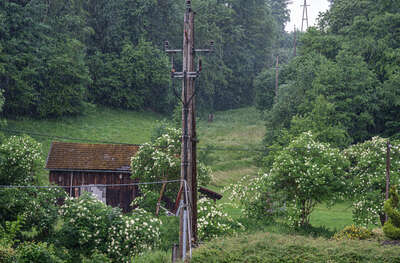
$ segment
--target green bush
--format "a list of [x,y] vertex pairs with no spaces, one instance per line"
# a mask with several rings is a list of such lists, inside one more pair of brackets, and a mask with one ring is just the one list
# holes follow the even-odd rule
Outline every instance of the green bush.
[[112,261],[107,256],[96,250],[96,251],[92,252],[94,253],[89,257],[82,257],[82,263],[111,263]]
[[16,221],[10,221],[12,222],[7,221],[3,224],[6,226],[4,227],[0,225],[0,245],[6,247],[12,247],[15,243],[20,241],[17,239],[17,235],[20,233],[21,229],[21,225],[22,225],[24,221],[23,217],[19,216]]
[[224,192],[228,192],[230,193],[229,197],[230,201],[239,203],[242,208],[242,211],[245,216],[252,219],[260,220],[266,223],[272,222],[274,217],[282,211],[282,210],[275,205],[280,205],[275,201],[277,196],[271,195],[271,190],[269,182],[269,174],[259,174],[257,177],[245,176],[242,178],[235,184],[230,185],[224,189]]
[[[130,215],[123,215],[120,209],[111,207],[104,204],[89,193],[86,192],[78,198],[67,198],[60,211],[61,217],[63,221],[61,228],[57,235],[57,244],[64,246],[71,252],[74,260],[84,257],[88,260],[94,260],[93,255],[100,253],[117,262],[123,262],[136,255],[159,246],[161,221],[149,213],[142,209],[134,209]],[[95,256],[100,258],[100,255]]]
[[16,251],[16,262],[21,263],[48,263],[62,263],[63,261],[56,256],[53,245],[49,245],[46,243],[41,243],[25,242],[18,247]]
[[350,239],[351,240],[362,240],[371,238],[374,236],[373,232],[368,229],[364,227],[352,225],[346,227],[342,230],[336,233],[333,237],[333,239],[338,240]]
[[30,137],[25,135],[23,136],[12,136],[6,139],[0,146],[0,185],[23,185],[32,184],[35,179],[33,175],[43,166],[41,144]]
[[381,262],[392,263],[399,262],[400,255],[400,251],[397,246],[382,246],[377,242],[353,240],[334,241],[323,238],[314,238],[295,235],[284,235],[269,233],[256,233],[249,235],[244,235],[221,239],[213,240],[201,246],[193,251],[193,255],[191,263],[204,262],[220,263],[233,262],[246,262],[269,263],[285,262],[296,263],[322,263],[333,262],[342,263]]
[[[343,198],[347,188],[345,173],[349,163],[338,148],[333,148],[329,144],[318,142],[312,132],[304,132],[289,143],[290,144],[277,153],[271,169],[266,177],[267,187],[263,187],[254,191],[255,193],[266,190],[270,192],[260,194],[271,194],[274,198],[279,200],[287,215],[285,219],[291,226],[302,226],[310,224],[310,216],[315,207],[318,203],[327,202],[331,204]],[[264,202],[265,206],[269,206],[269,202]]]
[[[182,133],[181,129],[166,127],[161,130],[165,133],[156,138],[152,144],[145,144],[141,146],[135,156],[131,158],[132,178],[145,182],[152,182],[166,180],[179,180],[180,176],[181,162],[180,158],[181,152],[181,137]],[[134,200],[134,204],[153,213],[155,209],[162,185],[163,184],[153,184],[151,185],[141,185],[141,196]],[[211,180],[211,169],[200,163],[198,165],[198,185],[207,185]],[[180,182],[168,183],[163,195],[171,200],[175,200],[180,188]]]
[[384,224],[383,229],[385,236],[386,236],[391,239],[399,240],[400,238],[400,218],[399,201],[399,197],[397,192],[396,187],[393,186],[390,190],[390,197],[384,204],[384,210],[388,217],[388,221]]
[[66,194],[64,190],[55,188],[47,189],[30,189],[4,189],[0,190],[0,221],[4,225],[6,221],[15,221],[19,218],[24,218],[20,225],[20,230],[15,237],[25,241],[35,238],[37,240],[46,241],[50,236],[54,234],[53,228],[58,218],[59,205],[56,203],[61,199],[65,198]]
[[[349,158],[351,165],[348,174],[351,179],[350,181],[348,194],[353,199],[353,221],[358,225],[370,226],[371,225],[382,225],[384,218],[384,209],[385,191],[386,183],[385,178],[387,143],[387,139],[376,137],[371,138],[373,139],[351,146],[343,152]],[[391,141],[391,171],[398,171],[400,168],[400,142],[396,141]],[[393,172],[390,179],[392,184],[400,184],[400,179],[399,173]]]
[[162,226],[160,228],[160,240],[163,240],[160,244],[160,249],[166,251],[170,250],[173,245],[173,244],[178,243],[179,239],[179,217],[171,216],[161,216],[158,218],[160,218],[162,222]]
[[15,250],[12,248],[8,246],[3,246],[5,245],[0,244],[0,262],[3,263],[11,263],[15,262]]
[[205,198],[203,198],[198,201],[198,233],[199,239],[203,241],[210,240],[217,237],[222,235],[231,234],[236,231],[244,228],[242,224],[233,220],[228,214],[224,212],[222,205],[215,204],[214,202]]
[[109,237],[109,231],[115,219],[122,216],[121,211],[106,205],[94,197],[89,193],[86,192],[78,198],[67,198],[64,205],[61,208],[60,213],[63,223],[58,234],[59,243],[69,249],[73,249],[73,253],[89,256],[96,250],[106,253],[107,249],[106,241]]
[[121,216],[115,219],[110,227],[109,237],[106,242],[108,255],[117,262],[125,262],[134,256],[144,252],[145,251],[158,248],[160,241],[160,229],[161,221],[145,210],[141,209],[134,209],[131,215]]
[[138,256],[133,259],[133,262],[138,263],[170,263],[171,261],[171,255],[169,252],[161,251],[157,251],[153,252],[149,252],[142,255]]

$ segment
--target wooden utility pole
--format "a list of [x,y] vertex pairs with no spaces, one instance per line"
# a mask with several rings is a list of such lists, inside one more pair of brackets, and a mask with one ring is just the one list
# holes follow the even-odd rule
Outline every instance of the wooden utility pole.
[[[389,198],[390,179],[390,151],[391,147],[390,142],[389,140],[387,143],[386,161],[386,186],[385,199],[388,200]],[[388,217],[386,213],[385,216],[385,223],[388,219]]]
[[[195,12],[191,9],[191,0],[185,0],[186,8],[184,18],[183,43],[183,50],[169,49],[168,41],[165,42],[165,51],[171,54],[182,53],[183,57],[183,64],[182,72],[175,72],[172,57],[172,65],[171,76],[174,78],[182,78],[182,91],[180,99],[182,103],[182,135],[181,158],[181,180],[182,178],[181,188],[185,192],[180,196],[183,206],[180,213],[179,257],[183,260],[186,258],[186,254],[192,246],[196,245],[198,241],[197,234],[197,170],[196,149],[197,145],[196,130],[195,97],[195,79],[200,76],[201,66],[201,62],[199,59],[199,66],[195,71],[195,55],[199,52],[213,52],[213,41],[210,42],[211,49],[195,49],[194,41],[195,37],[194,26],[194,22]],[[187,183],[187,189],[183,182]]]
[[279,56],[276,56],[276,66],[275,70],[276,68],[275,84],[275,100],[277,101],[278,96],[279,80]]
[[307,7],[311,5],[307,5],[307,0],[304,0],[304,4],[300,6],[303,7],[302,23],[301,30],[303,33],[304,31],[304,22],[306,22],[306,29],[307,29],[309,25],[308,22],[308,14]]
[[[187,237],[182,236],[185,234],[183,230],[180,232],[182,239],[180,249],[183,257],[187,250],[188,251],[194,240],[197,240],[197,189],[193,191],[193,184],[197,184],[197,176],[195,155],[196,149],[195,125],[194,82],[194,77],[189,76],[187,72],[194,72],[194,18],[195,14],[191,8],[190,1],[186,1],[186,10],[184,20],[183,51],[183,65],[184,79],[182,89],[182,96],[185,107],[182,110],[182,128],[186,130],[183,133],[185,144],[183,144],[181,154],[186,154],[187,158],[184,162],[181,169],[181,178],[185,180],[189,189],[186,198],[185,204],[187,204],[191,207],[186,208],[191,219],[191,237],[188,231]],[[184,226],[185,221],[182,217],[181,224],[180,223],[182,229]],[[187,240],[187,246],[182,245]],[[181,218],[183,214],[181,213]]]
[[296,57],[297,53],[297,32],[295,24],[294,26],[294,36],[293,51],[293,56]]

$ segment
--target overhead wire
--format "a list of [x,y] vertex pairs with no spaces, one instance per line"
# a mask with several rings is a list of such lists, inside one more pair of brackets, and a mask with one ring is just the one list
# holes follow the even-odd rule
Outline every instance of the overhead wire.
[[[59,140],[65,140],[85,142],[91,143],[110,144],[124,145],[137,146],[139,147],[147,144],[128,143],[112,141],[100,140],[96,140],[84,138],[80,138],[60,136],[29,131],[27,130],[19,130],[4,128],[0,128],[0,132],[1,131],[11,134],[25,134],[33,136]],[[198,147],[199,150],[222,151],[227,151],[248,152],[263,152],[266,150],[255,148],[239,148],[231,147],[211,146],[209,145],[205,147]]]
[[[0,185],[0,189],[14,189],[35,188],[43,189],[54,188],[86,188],[92,186],[92,185],[88,184],[90,185],[86,185],[66,186],[54,185],[44,186],[24,185]],[[148,185],[161,184],[168,183],[185,182],[185,180],[182,180],[178,179],[176,180],[166,180],[162,181],[146,182],[141,182],[125,184],[95,184],[96,187],[108,187],[127,186],[131,186]]]

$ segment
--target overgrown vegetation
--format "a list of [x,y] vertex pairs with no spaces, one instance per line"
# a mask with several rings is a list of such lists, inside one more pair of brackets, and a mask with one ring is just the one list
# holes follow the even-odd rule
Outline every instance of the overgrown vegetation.
[[386,201],[385,202],[384,206],[384,210],[388,217],[388,221],[384,223],[383,230],[385,235],[390,238],[395,240],[399,240],[400,238],[400,221],[399,202],[399,198],[397,190],[395,186],[393,186],[390,190],[390,198]]
[[[397,249],[379,245],[383,238],[380,227],[387,212],[389,219],[383,229],[388,238],[399,239],[398,195],[393,187],[390,200],[384,203],[386,154],[388,139],[391,145],[391,171],[400,170],[399,113],[399,46],[400,4],[395,1],[332,1],[330,10],[321,15],[318,26],[301,35],[298,57],[291,56],[291,35],[282,31],[289,15],[286,0],[219,1],[207,0],[192,3],[197,14],[196,41],[203,46],[214,38],[216,53],[204,62],[205,71],[196,85],[199,91],[197,101],[202,116],[210,112],[256,103],[256,107],[215,113],[214,122],[199,121],[199,178],[202,184],[220,190],[231,183],[218,205],[202,198],[199,202],[199,238],[212,241],[195,250],[193,262],[397,262],[400,255]],[[106,109],[95,105],[124,109],[169,112],[175,108],[175,115],[180,116],[169,78],[169,61],[160,47],[166,38],[172,47],[180,47],[182,40],[181,23],[184,5],[178,1],[143,1],[129,0],[103,1],[79,0],[66,2],[37,0],[20,1],[6,0],[0,3],[0,73],[1,89],[0,102],[4,115],[16,119],[8,121],[8,129],[35,131],[47,150],[52,139],[42,138],[43,134],[132,143],[152,142],[143,146],[132,162],[134,178],[144,181],[179,179],[180,130],[168,128],[167,121],[155,126],[156,114]],[[142,196],[134,203],[138,208],[125,215],[118,209],[108,207],[86,193],[77,199],[66,198],[66,191],[51,189],[0,189],[0,260],[7,262],[127,262],[132,261],[157,262],[168,261],[171,244],[178,241],[178,218],[161,216],[157,219],[152,215],[161,187],[141,187]],[[0,138],[0,184],[26,185],[47,182],[39,171],[45,155],[40,153],[40,146],[30,137]],[[275,95],[272,51],[283,62],[278,91]],[[332,206],[340,208],[340,214],[329,218],[346,217],[331,223],[326,215]],[[166,189],[165,196],[173,200],[179,191],[178,184]],[[20,117],[47,118],[81,114],[81,116],[39,121]],[[391,184],[399,184],[399,173],[391,172]],[[178,70],[182,62],[179,57],[174,64]],[[225,239],[217,239],[224,235],[234,235]],[[148,249],[158,249],[157,253],[149,253]],[[260,229],[270,233],[256,233]]]
[[267,233],[257,233],[253,234],[225,239],[218,239],[207,243],[194,251],[193,257],[191,262],[292,262],[324,262],[397,262],[400,255],[397,247],[387,246],[380,246],[377,242],[363,241],[330,241],[323,238],[313,238],[298,236]]

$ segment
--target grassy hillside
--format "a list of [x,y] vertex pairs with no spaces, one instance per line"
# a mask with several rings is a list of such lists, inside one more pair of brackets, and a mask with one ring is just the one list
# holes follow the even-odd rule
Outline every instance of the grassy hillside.
[[[254,108],[243,108],[239,109],[215,113],[214,122],[210,123],[203,121],[199,122],[198,132],[200,141],[199,146],[204,154],[208,154],[207,159],[209,164],[213,169],[213,175],[214,179],[212,184],[216,189],[221,188],[231,183],[235,182],[245,174],[257,174],[257,169],[254,165],[254,159],[258,152],[250,151],[240,151],[236,149],[249,149],[260,148],[261,143],[265,132],[265,126],[259,112]],[[213,146],[219,148],[224,148],[225,150],[207,150],[206,146]]]
[[[215,113],[214,122],[209,123],[205,120],[198,120],[199,157],[212,167],[214,180],[209,187],[218,191],[246,175],[252,175],[256,176],[259,168],[255,166],[254,158],[260,153],[252,150],[260,148],[265,131],[264,123],[256,108],[245,108]],[[356,258],[356,261],[338,261],[342,262],[362,262],[362,253],[354,252],[358,249],[367,250],[366,255],[374,255],[379,257],[386,253],[390,259],[394,253],[391,249],[379,248],[372,244],[360,249],[361,243],[351,242],[348,250],[340,252],[343,245],[330,241],[325,241],[282,235],[288,233],[281,225],[271,225],[259,227],[256,225],[248,231],[263,231],[267,233],[278,233],[274,234],[258,233],[254,234],[242,233],[243,237],[239,238],[230,238],[207,244],[196,250],[193,262],[291,262],[286,260],[278,261],[280,255],[284,258],[286,251],[290,251],[297,255],[299,260],[292,262],[312,262],[315,258],[310,255],[310,251],[319,251],[317,259],[332,260],[336,257],[329,257],[325,250],[332,247],[333,251],[337,251],[340,258],[348,256]],[[80,138],[77,142],[88,142],[95,141],[133,143],[142,143],[150,141],[154,128],[158,125],[158,121],[166,117],[152,113],[127,111],[96,107],[82,116],[48,120],[21,119],[13,120],[8,120],[6,129],[18,131],[28,131],[36,133],[31,136],[43,144],[43,157],[46,158],[52,141],[75,141],[70,138]],[[346,202],[328,208],[324,205],[318,205],[311,217],[311,222],[314,227],[321,227],[330,233],[352,223],[350,204]],[[240,208],[229,207],[226,211],[235,218],[239,218],[241,214]],[[40,176],[43,184],[48,182],[47,171],[43,170]],[[272,255],[277,255],[276,260],[261,261]],[[160,258],[158,254],[150,254],[150,258],[155,257],[155,263]],[[169,259],[168,253],[160,252],[163,258]],[[227,193],[224,197],[220,202],[227,202]],[[204,260],[212,257],[214,261]]]
[[[70,117],[48,120],[39,120],[26,118],[14,120],[7,120],[7,129],[18,131],[28,131],[36,133],[32,136],[43,144],[43,158],[46,158],[52,141],[84,142],[97,141],[131,143],[144,143],[150,140],[152,131],[157,126],[157,121],[166,117],[154,113],[119,110],[100,107],[96,107],[89,111],[84,116]],[[198,134],[200,141],[201,152],[207,155],[208,164],[213,168],[215,180],[212,185],[216,188],[221,188],[246,174],[254,174],[257,170],[253,163],[254,152],[238,151],[221,151],[207,150],[206,146],[222,147],[251,148],[257,147],[261,141],[264,133],[264,125],[257,111],[253,107],[222,112],[217,112],[213,123],[198,121]],[[46,174],[43,170],[42,180],[44,183]],[[81,138],[77,141],[67,138]],[[11,135],[15,132],[6,132]],[[57,137],[52,138],[46,135]]]
[[[45,120],[39,120],[26,118],[13,120],[7,120],[7,130],[26,131],[34,132],[36,135],[30,135],[43,145],[43,158],[46,159],[52,141],[79,142],[101,141],[130,143],[134,144],[147,142],[150,140],[152,131],[157,124],[157,120],[163,119],[161,115],[145,112],[137,112],[120,110],[98,107],[96,107],[86,113],[82,116]],[[42,184],[46,182],[48,174],[44,169],[40,176]],[[67,138],[77,138],[82,140],[72,140]],[[8,135],[17,133],[11,132],[7,132]],[[57,137],[58,138],[53,138],[46,135]],[[58,137],[68,137],[64,139]]]
[[[244,108],[215,113],[214,122],[210,123],[204,120],[198,121],[199,157],[206,161],[213,169],[213,181],[209,188],[219,191],[227,185],[235,182],[244,175],[257,175],[258,169],[254,164],[254,159],[258,153],[253,151],[241,151],[237,149],[252,149],[260,147],[265,131],[264,123],[258,111],[254,108]],[[96,107],[82,116],[47,120],[23,119],[7,120],[7,129],[19,131],[30,131],[44,136],[31,135],[43,145],[43,158],[46,158],[52,141],[75,141],[70,139],[52,138],[45,135],[75,138],[81,138],[80,142],[87,142],[92,140],[131,143],[143,143],[149,141],[158,121],[166,117],[154,113],[144,112],[137,112]],[[351,210],[347,202],[328,209],[323,205],[318,206],[311,218],[312,224],[316,226],[324,225],[331,229],[338,229],[351,223]],[[235,217],[241,216],[240,209],[231,208],[228,212]],[[40,175],[42,184],[47,182],[47,171],[43,170]],[[213,150],[209,148],[222,148],[226,150]],[[226,194],[222,202],[227,202]]]

